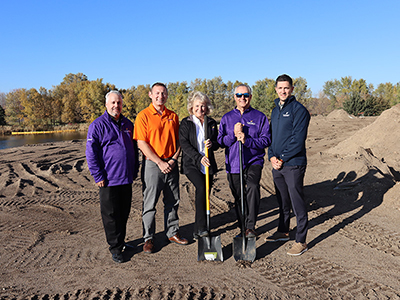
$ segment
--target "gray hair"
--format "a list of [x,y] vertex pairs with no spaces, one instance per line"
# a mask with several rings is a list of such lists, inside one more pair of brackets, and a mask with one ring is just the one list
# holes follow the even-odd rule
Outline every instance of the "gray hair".
[[112,90],[108,92],[105,96],[106,100],[105,102],[107,103],[110,94],[117,94],[121,101],[123,101],[123,99],[122,95],[119,91],[115,90]]
[[190,115],[193,115],[193,104],[196,99],[202,103],[205,103],[207,107],[206,115],[211,114],[211,113],[214,108],[208,96],[205,94],[201,92],[197,91],[194,91],[190,93],[188,97],[188,101],[187,108]]
[[246,87],[248,91],[249,94],[252,95],[252,89],[250,88],[251,87],[245,84],[242,84],[238,85],[236,88],[235,86],[234,93],[235,95],[236,93],[238,88],[241,87]]

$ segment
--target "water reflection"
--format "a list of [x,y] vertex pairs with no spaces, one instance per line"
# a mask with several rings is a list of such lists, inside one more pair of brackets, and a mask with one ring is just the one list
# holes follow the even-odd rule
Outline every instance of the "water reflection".
[[76,132],[53,133],[43,134],[17,135],[0,136],[0,149],[4,149],[21,146],[29,144],[47,143],[52,142],[61,141],[65,141],[77,139],[86,139],[87,132],[82,131],[78,131]]

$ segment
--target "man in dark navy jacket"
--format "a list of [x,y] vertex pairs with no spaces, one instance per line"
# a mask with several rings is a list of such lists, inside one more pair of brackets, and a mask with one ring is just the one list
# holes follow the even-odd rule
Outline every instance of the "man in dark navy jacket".
[[277,232],[265,240],[272,242],[289,240],[290,211],[292,207],[296,216],[297,224],[296,241],[287,254],[295,256],[300,255],[308,250],[306,239],[308,228],[307,206],[304,197],[304,177],[307,163],[305,143],[310,119],[310,115],[306,108],[300,103],[296,99],[292,94],[294,88],[292,78],[285,74],[279,76],[276,80],[276,86],[275,88],[279,98],[275,100],[276,107],[272,110],[270,125],[272,136],[272,142],[268,150],[268,156],[273,168],[272,172],[279,206],[279,224]]
[[133,139],[133,123],[126,118],[121,114],[122,108],[122,95],[117,91],[110,91],[106,96],[106,112],[90,124],[87,135],[86,156],[89,169],[99,189],[101,214],[107,240],[112,257],[115,262],[120,263],[124,261],[122,254],[125,244],[126,226],[131,207],[132,193],[132,184],[138,173],[138,152],[136,143]]

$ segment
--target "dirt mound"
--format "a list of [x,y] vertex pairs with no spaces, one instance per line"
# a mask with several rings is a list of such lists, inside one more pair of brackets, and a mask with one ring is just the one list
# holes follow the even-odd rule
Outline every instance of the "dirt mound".
[[327,118],[325,119],[332,120],[344,120],[353,119],[354,117],[350,115],[342,109],[338,109],[333,111],[325,117]]
[[400,164],[400,129],[399,131],[400,123],[400,104],[399,104],[383,112],[375,121],[375,122],[360,130],[352,136],[327,151],[329,153],[342,155],[341,156],[357,154],[360,146],[370,153],[383,161],[387,162],[392,167],[399,170]]

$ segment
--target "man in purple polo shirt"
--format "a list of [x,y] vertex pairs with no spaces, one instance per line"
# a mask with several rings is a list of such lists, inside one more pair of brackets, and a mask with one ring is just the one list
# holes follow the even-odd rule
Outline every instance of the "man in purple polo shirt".
[[242,220],[240,192],[240,172],[239,149],[239,141],[243,143],[243,160],[245,192],[245,216],[244,216],[246,232],[246,237],[257,237],[255,229],[260,202],[260,180],[264,162],[265,148],[269,146],[271,141],[271,135],[269,129],[269,123],[267,117],[261,112],[251,107],[250,103],[252,96],[250,87],[246,85],[242,84],[235,88],[234,95],[237,107],[224,115],[221,120],[219,129],[218,142],[225,150],[227,178],[229,182],[230,188],[235,200],[235,208],[238,220],[239,228],[242,228]]
[[122,95],[117,91],[110,91],[106,96],[106,109],[105,113],[90,124],[87,135],[86,154],[87,161],[90,172],[99,188],[101,214],[106,237],[113,260],[118,263],[122,263],[124,260],[122,253],[125,246],[126,226],[130,211],[132,198],[132,184],[138,173],[138,152],[136,143],[133,139],[133,123],[121,114],[122,108]]

